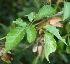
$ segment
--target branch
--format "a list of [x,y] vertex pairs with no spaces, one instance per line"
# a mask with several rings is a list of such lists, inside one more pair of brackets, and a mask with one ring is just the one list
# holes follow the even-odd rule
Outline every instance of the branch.
[[2,40],[6,38],[7,37],[2,37],[4,38],[0,38],[0,40]]
[[[59,16],[63,14],[63,11],[61,11],[51,16],[43,17],[35,20],[32,22],[36,22],[47,18],[54,16]],[[24,15],[24,17],[27,17],[29,15]]]

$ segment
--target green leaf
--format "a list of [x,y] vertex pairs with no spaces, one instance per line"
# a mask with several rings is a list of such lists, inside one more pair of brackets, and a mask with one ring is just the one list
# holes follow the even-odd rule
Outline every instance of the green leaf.
[[70,46],[69,44],[66,48],[66,52],[70,54]]
[[66,25],[66,30],[67,28],[68,33],[70,33],[70,20]]
[[56,27],[50,25],[46,25],[45,27],[44,25],[44,28],[54,35],[59,39],[65,43],[66,45],[68,44],[64,41],[66,40],[64,39],[60,36],[59,31]]
[[64,46],[64,42],[63,42],[60,40],[59,39],[57,44],[58,48],[58,52],[60,53],[63,52]]
[[12,22],[15,23],[20,26],[22,27],[26,27],[27,23],[26,25],[26,22],[22,22],[24,21],[20,18],[17,18],[19,19],[15,19],[17,20]]
[[67,41],[68,46],[66,46],[66,52],[70,54],[70,38],[68,33],[67,38],[68,38]]
[[56,13],[54,12],[56,12],[54,8],[53,8],[49,5],[44,5],[39,11],[36,17],[38,19],[43,17],[50,16],[54,14]]
[[15,47],[23,38],[25,33],[25,29],[20,27],[17,27],[13,29],[7,34],[6,39],[5,46],[4,55],[6,53]]
[[64,54],[60,54],[60,58],[66,63],[68,63],[68,59],[66,55]]
[[51,33],[45,32],[44,39],[45,46],[44,47],[45,57],[49,62],[49,55],[53,52],[55,52],[56,48],[56,42],[53,36],[54,35],[49,34]]
[[38,55],[37,58],[36,56],[32,63],[33,64],[37,64],[39,57]]
[[[57,48],[60,55],[62,53],[64,49],[64,44],[65,46],[64,42],[63,42],[60,40],[58,40],[57,44]],[[63,38],[66,39],[67,37],[67,35],[64,35]]]
[[36,36],[36,32],[37,34],[36,30],[33,25],[31,25],[26,28],[27,38],[28,42],[30,43],[35,40]]
[[64,5],[64,15],[63,20],[67,19],[70,15],[70,2],[65,2]]
[[35,16],[35,12],[30,12],[32,13],[28,14],[28,18],[30,22],[32,22]]

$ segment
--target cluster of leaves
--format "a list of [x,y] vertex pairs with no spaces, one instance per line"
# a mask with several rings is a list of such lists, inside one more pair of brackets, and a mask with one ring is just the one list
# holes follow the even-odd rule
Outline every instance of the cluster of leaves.
[[[64,21],[69,18],[70,14],[69,12],[70,10],[69,5],[70,7],[70,2],[64,2],[64,12],[63,19],[61,19],[60,17],[56,17],[52,16],[55,15],[56,11],[57,10],[50,5],[45,5],[41,8],[37,14],[34,12],[30,12],[32,13],[28,14],[28,18],[30,22],[28,22],[28,23],[24,21],[20,18],[16,19],[17,20],[12,22],[16,24],[16,27],[10,30],[11,31],[7,34],[6,38],[5,47],[3,54],[4,55],[6,54],[15,47],[17,46],[17,45],[24,37],[25,36],[27,37],[27,41],[31,44],[30,45],[33,43],[34,43],[33,52],[37,52],[38,50],[38,55],[33,62],[33,64],[37,64],[37,62],[39,58],[44,58],[44,56],[47,60],[47,61],[51,62],[49,60],[49,56],[51,53],[56,51],[57,47],[60,47],[57,49],[61,49],[59,50],[60,52],[62,48],[63,49],[64,44],[66,44],[66,50],[69,54],[69,47],[70,47],[69,43],[66,43],[64,38],[61,37],[58,29],[56,28],[59,27],[63,27],[63,24],[60,23],[60,21]],[[47,17],[47,20],[46,20],[42,22],[40,20],[41,24],[40,22],[39,25],[34,24],[34,22],[36,22],[38,20],[44,18],[42,17]],[[65,26],[67,27],[67,31],[69,32],[69,25]],[[58,38],[59,43],[58,44],[56,40],[55,37]],[[68,41],[69,39],[69,34],[68,36]],[[41,37],[36,36],[38,35]]]

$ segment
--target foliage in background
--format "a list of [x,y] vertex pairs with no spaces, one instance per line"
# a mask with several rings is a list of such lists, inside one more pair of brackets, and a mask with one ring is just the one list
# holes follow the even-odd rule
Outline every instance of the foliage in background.
[[[69,9],[70,5],[70,2],[65,2],[62,0],[56,0],[58,1],[50,0],[14,0],[10,1],[8,0],[6,1],[0,0],[1,5],[0,8],[1,9],[0,14],[1,19],[0,22],[0,35],[1,33],[0,38],[1,38],[0,45],[1,43],[0,50],[0,57],[1,55],[0,63],[3,64],[9,63],[12,64],[29,64],[27,63],[32,64],[49,64],[50,61],[50,64],[69,64],[70,62],[69,60],[70,56],[69,57],[70,49],[70,34],[69,36],[70,32],[69,28],[70,26],[70,12],[69,14],[70,8]],[[16,21],[14,21],[15,19],[16,19]],[[18,18],[19,16],[20,18]],[[17,18],[19,19],[17,19],[15,18]]]

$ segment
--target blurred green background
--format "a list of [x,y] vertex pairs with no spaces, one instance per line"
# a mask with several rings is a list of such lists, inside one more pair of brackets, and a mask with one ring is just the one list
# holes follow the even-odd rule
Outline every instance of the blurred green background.
[[[16,20],[16,18],[21,18],[25,21],[28,21],[27,16],[25,16],[31,12],[36,12],[37,13],[42,6],[46,4],[47,4],[46,0],[0,0],[0,38],[5,37],[9,31],[9,30],[12,26],[13,29],[14,25],[13,26],[12,21]],[[13,60],[11,60],[11,63],[14,64],[32,64],[33,61],[37,55],[37,54],[32,52],[32,45],[30,48],[26,49],[24,49],[27,44],[28,44],[25,39],[27,38],[25,36],[24,40],[22,40],[20,44],[15,48],[14,48],[12,52]],[[70,64],[70,60],[69,62],[70,58],[70,55],[65,52],[65,49],[62,54],[58,54],[57,50],[56,52],[51,54],[50,57],[50,61],[51,63],[50,64],[66,64]],[[47,59],[42,60],[44,61],[38,60],[38,64],[48,64],[50,63],[46,60]],[[0,41],[0,45],[3,45],[5,42],[5,40],[1,40],[3,41]],[[0,64],[5,64],[7,63],[3,62],[0,58]],[[52,3],[55,4],[56,0],[52,0]]]

